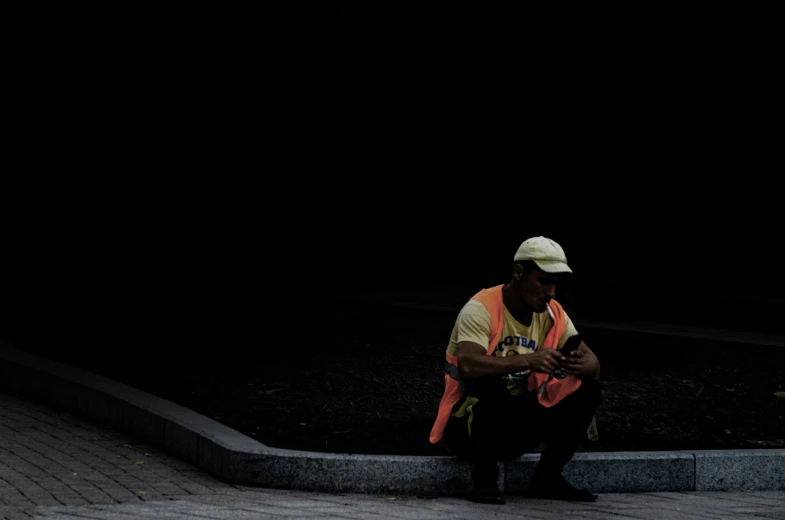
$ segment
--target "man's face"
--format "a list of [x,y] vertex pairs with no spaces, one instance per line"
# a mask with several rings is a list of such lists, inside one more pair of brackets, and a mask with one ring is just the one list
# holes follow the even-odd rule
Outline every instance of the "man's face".
[[521,276],[519,280],[520,295],[522,302],[525,306],[530,308],[536,313],[545,312],[551,299],[555,298],[556,286],[564,280],[564,274],[559,274],[549,273],[536,269],[529,273],[525,273],[521,267]]

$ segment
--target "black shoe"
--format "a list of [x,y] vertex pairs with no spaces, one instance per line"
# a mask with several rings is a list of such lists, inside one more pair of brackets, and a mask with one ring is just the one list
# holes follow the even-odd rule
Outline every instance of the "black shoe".
[[488,484],[482,485],[474,484],[469,492],[468,496],[471,501],[479,503],[488,504],[502,505],[506,503],[504,498],[497,485],[495,484]]
[[577,489],[570,485],[562,475],[557,476],[549,479],[533,477],[529,485],[528,496],[534,498],[538,498],[569,501],[594,502],[598,497],[587,490]]

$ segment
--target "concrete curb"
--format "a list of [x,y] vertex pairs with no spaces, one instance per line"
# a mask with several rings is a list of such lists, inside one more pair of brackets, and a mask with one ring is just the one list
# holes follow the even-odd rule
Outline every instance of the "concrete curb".
[[[469,488],[470,465],[451,457],[351,455],[286,450],[269,447],[196,412],[115,381],[16,349],[0,342],[0,386],[11,393],[111,426],[178,458],[185,460],[221,479],[231,482],[271,488],[331,492],[386,493],[436,496],[461,494]],[[713,451],[578,453],[565,469],[565,476],[577,486],[600,492],[688,491],[718,490],[733,491],[785,489],[785,450],[722,450]],[[507,494],[519,494],[525,491],[528,479],[539,458],[537,453],[503,464],[500,480]]]

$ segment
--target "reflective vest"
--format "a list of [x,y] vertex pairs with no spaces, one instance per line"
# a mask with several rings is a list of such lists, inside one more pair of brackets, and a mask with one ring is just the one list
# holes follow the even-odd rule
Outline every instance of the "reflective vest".
[[[439,405],[437,417],[430,434],[430,442],[434,444],[441,440],[444,429],[455,405],[463,396],[458,384],[458,358],[446,352],[447,366],[445,373],[445,390]],[[556,404],[579,387],[582,381],[578,378],[570,375],[560,380],[543,373],[532,372],[528,379],[527,390],[538,392],[538,400],[544,407],[550,407]],[[504,322],[504,307],[502,294],[503,284],[491,288],[482,290],[472,297],[472,300],[479,300],[490,313],[491,325],[487,355],[492,355],[502,335]],[[560,304],[552,299],[549,304],[549,313],[554,322],[541,348],[556,348],[566,324],[565,314]]]

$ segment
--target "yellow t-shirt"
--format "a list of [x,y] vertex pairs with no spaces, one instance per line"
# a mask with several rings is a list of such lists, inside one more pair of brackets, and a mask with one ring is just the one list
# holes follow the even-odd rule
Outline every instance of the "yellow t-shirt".
[[[493,355],[499,357],[530,354],[536,352],[543,343],[553,324],[548,311],[533,314],[531,324],[527,327],[516,320],[504,306],[504,320],[502,336],[499,342],[494,348]],[[491,317],[485,306],[477,300],[470,300],[464,305],[455,322],[448,347],[448,353],[454,356],[459,342],[470,341],[488,348],[491,326]],[[512,395],[519,395],[527,390],[527,381],[530,370],[504,376],[508,380],[507,387]],[[568,338],[579,333],[565,311],[566,325],[557,345],[558,350],[562,348]]]

